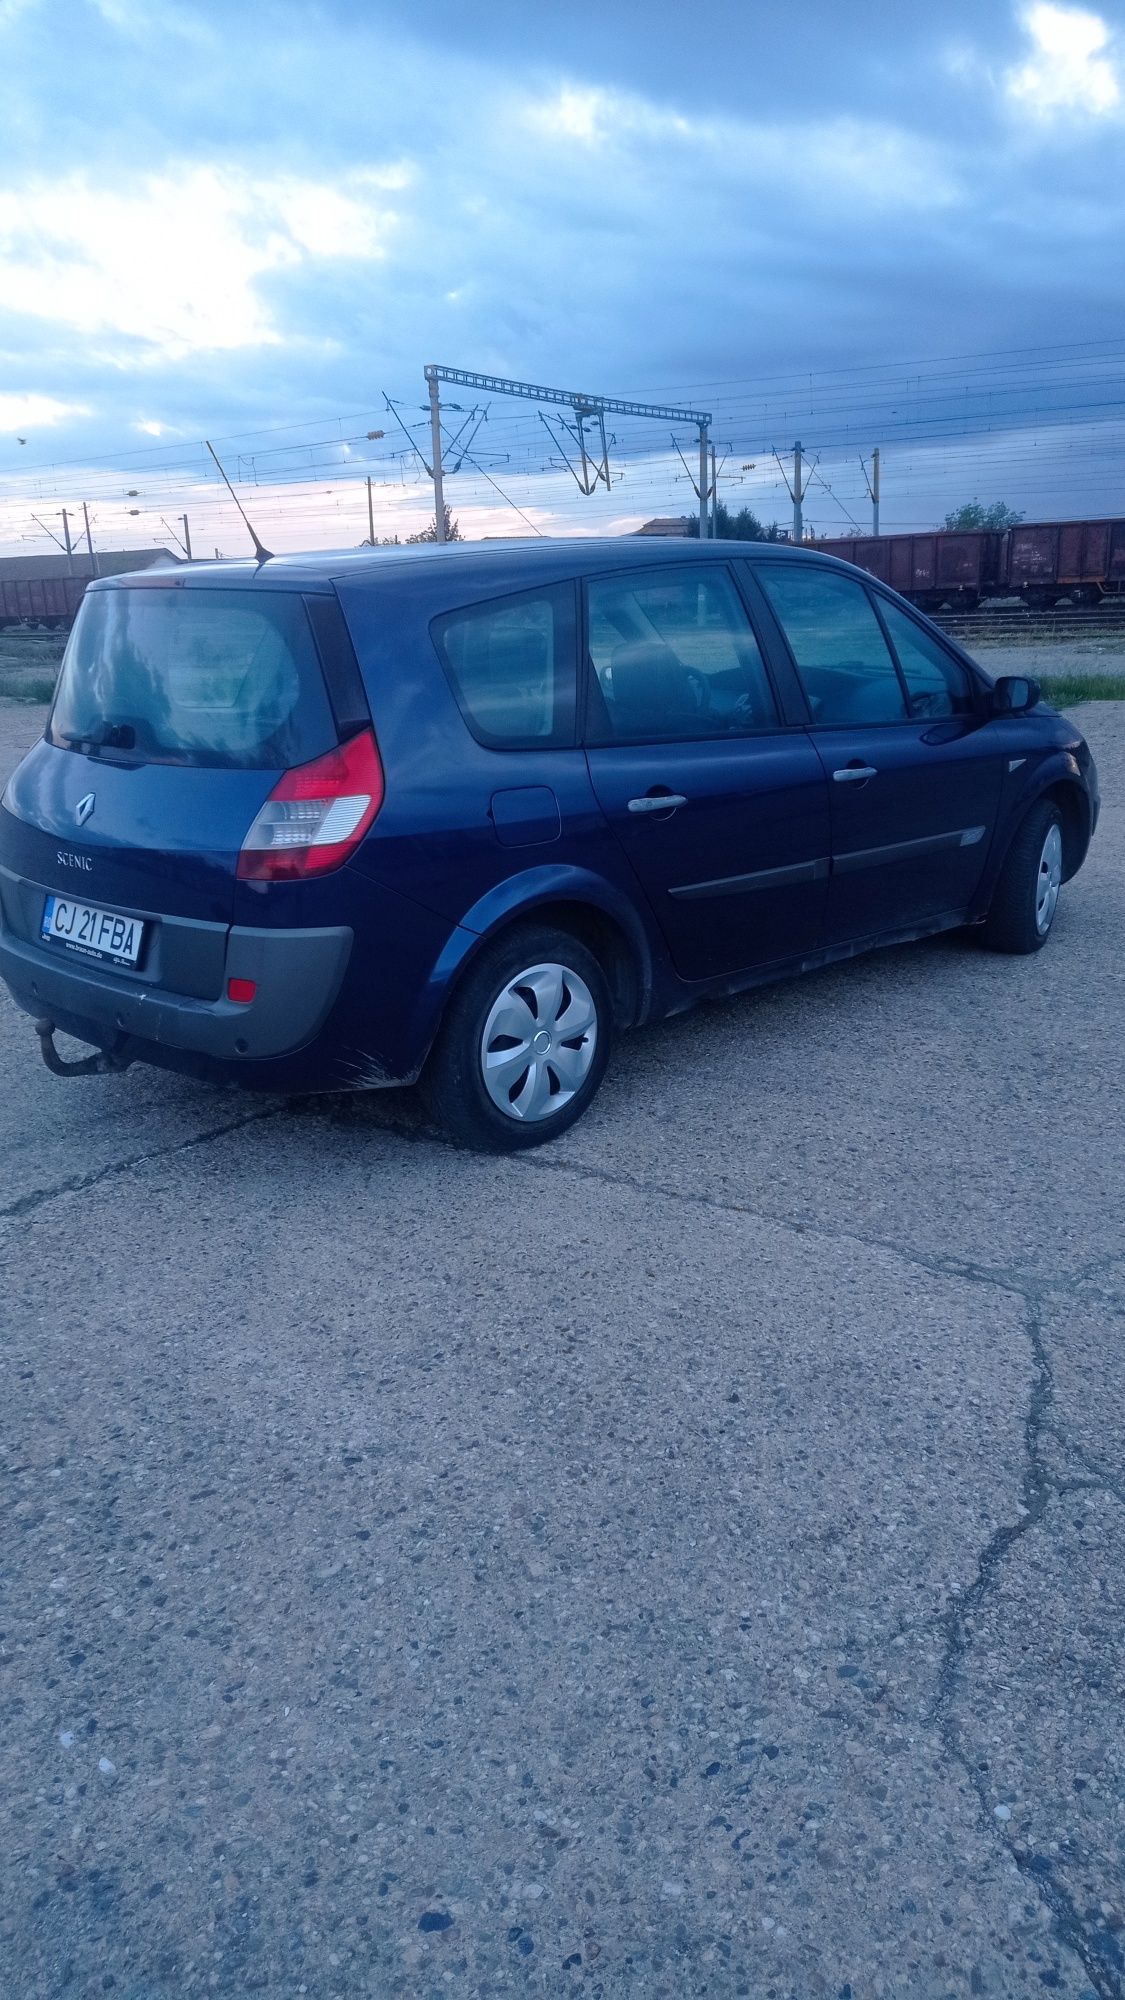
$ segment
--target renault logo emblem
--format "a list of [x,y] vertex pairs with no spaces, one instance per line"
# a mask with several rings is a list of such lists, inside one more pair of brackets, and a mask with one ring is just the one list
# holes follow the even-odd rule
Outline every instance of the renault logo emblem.
[[79,826],[84,825],[92,815],[95,807],[95,793],[89,792],[78,803],[75,810],[76,821]]

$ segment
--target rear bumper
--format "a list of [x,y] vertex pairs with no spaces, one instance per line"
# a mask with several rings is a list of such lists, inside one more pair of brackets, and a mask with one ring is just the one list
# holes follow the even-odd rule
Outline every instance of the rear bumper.
[[[436,1031],[449,983],[480,939],[350,866],[315,884],[240,885],[233,914],[248,921],[222,922],[220,901],[203,916],[172,915],[104,895],[105,907],[154,925],[137,968],[120,968],[69,952],[39,938],[45,896],[61,884],[40,866],[29,828],[0,811],[0,978],[26,1013],[123,1060],[142,1062],[225,1085],[288,1092],[361,1090],[409,1083],[417,1079]],[[226,999],[230,978],[254,980],[256,994],[249,1006]]]
[[277,931],[234,926],[228,932],[223,994],[229,977],[253,980],[258,990],[249,1004],[195,998],[127,981],[49,945],[26,942],[4,925],[0,930],[0,975],[21,1008],[99,1046],[123,1048],[136,1042],[135,1057],[181,1067],[175,1056],[202,1058],[208,1073],[215,1074],[212,1065],[232,1065],[232,1071],[302,1050],[319,1033],[338,997],[351,954],[353,935],[348,927]]

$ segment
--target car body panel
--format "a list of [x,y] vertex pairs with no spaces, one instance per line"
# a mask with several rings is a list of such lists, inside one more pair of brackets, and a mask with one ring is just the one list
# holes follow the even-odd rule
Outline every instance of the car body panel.
[[[590,745],[587,754],[594,789],[610,826],[643,889],[680,977],[693,982],[784,959],[815,949],[822,938],[829,873],[830,834],[826,778],[806,732],[801,729],[691,742]],[[631,809],[631,804],[656,792],[684,798],[685,803],[667,812]]]
[[[971,717],[873,726],[821,727],[811,733],[828,779],[832,822],[832,874],[824,939],[828,944],[877,934],[920,919],[969,907],[982,876],[1000,801],[1004,753],[988,722]],[[847,774],[856,767],[874,772],[872,777],[853,782]]]
[[[361,871],[454,922],[464,922],[465,912],[520,871],[528,848],[537,860],[553,815],[544,810],[544,794],[550,794],[560,829],[566,827],[566,864],[625,886],[629,873],[610,840],[580,745],[524,750],[487,749],[470,734],[439,664],[428,626],[450,603],[448,584],[436,589],[432,579],[429,588],[381,592],[362,587],[341,590],[341,601],[359,659],[387,777],[385,801],[356,862]],[[534,793],[525,813],[505,804],[505,794]],[[500,593],[494,584],[478,584],[476,595],[482,601]],[[401,671],[404,658],[414,663],[411,674]],[[500,796],[500,827],[493,803]]]
[[[8,865],[26,870],[52,890],[113,907],[165,910],[171,915],[228,923],[232,920],[236,860],[247,829],[280,773],[242,770],[205,770],[88,756],[43,740],[34,745],[12,776],[4,794],[2,856]],[[93,797],[93,812],[80,824],[78,806]]]

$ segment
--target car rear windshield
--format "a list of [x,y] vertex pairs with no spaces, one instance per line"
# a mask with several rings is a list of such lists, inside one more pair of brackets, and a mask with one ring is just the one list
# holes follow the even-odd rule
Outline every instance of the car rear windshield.
[[54,744],[110,757],[213,767],[283,769],[316,758],[337,743],[337,729],[303,598],[296,594],[174,587],[126,587],[86,592],[66,650],[47,734]]

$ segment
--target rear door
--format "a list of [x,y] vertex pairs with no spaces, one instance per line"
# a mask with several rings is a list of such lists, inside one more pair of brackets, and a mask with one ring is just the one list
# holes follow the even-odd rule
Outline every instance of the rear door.
[[747,612],[729,568],[696,562],[647,567],[591,579],[586,588],[590,699],[586,752],[594,791],[649,900],[677,970],[684,979],[708,978],[799,955],[816,947],[823,927],[829,848],[827,785],[822,766],[803,728],[785,720]]
[[981,879],[1001,793],[1003,756],[970,673],[907,609],[855,579],[816,564],[791,561],[755,562],[754,571],[788,644],[810,707],[811,735],[828,779],[832,827],[832,874],[825,942],[857,941],[964,911]]
[[[281,773],[334,747],[339,733],[307,602],[296,592],[192,586],[177,582],[89,589],[69,641],[45,738],[21,764],[4,794],[4,920],[31,943],[38,940],[49,898],[143,918],[146,929],[140,959],[126,975],[191,993],[220,976],[225,932],[233,917],[238,857],[248,829]],[[82,932],[73,930],[73,946],[54,936],[43,949],[77,949]]]

